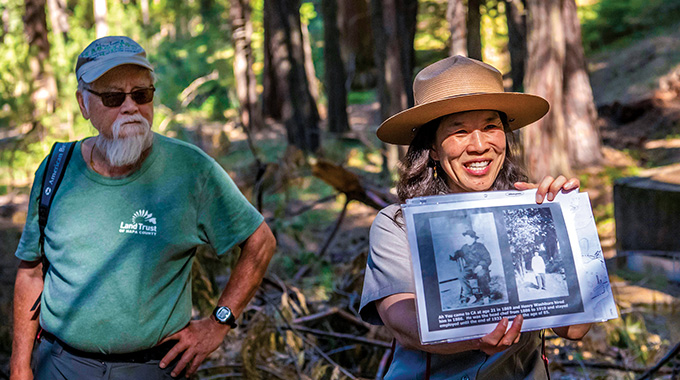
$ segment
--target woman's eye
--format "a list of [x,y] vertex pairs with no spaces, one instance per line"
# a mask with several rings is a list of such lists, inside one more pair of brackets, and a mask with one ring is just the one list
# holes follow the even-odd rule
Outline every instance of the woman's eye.
[[485,130],[491,130],[496,129],[501,127],[499,126],[494,124],[490,124],[485,127]]

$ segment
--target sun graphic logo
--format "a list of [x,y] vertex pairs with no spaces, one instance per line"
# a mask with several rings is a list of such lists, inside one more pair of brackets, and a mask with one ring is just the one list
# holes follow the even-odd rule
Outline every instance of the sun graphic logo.
[[156,225],[156,218],[153,217],[153,214],[150,213],[146,210],[140,209],[133,214],[132,218],[132,222],[135,223],[152,224]]
[[133,213],[131,223],[121,222],[119,229],[119,233],[155,236],[158,231],[157,220],[148,210],[141,209]]

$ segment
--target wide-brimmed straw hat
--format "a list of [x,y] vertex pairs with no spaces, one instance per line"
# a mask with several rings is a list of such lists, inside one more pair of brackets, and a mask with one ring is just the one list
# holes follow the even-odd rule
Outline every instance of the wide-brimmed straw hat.
[[449,114],[477,110],[494,110],[504,112],[507,116],[511,129],[514,130],[535,122],[549,111],[549,104],[543,97],[522,93],[504,92],[501,73],[491,65],[462,56],[454,56],[442,60],[428,66],[418,73],[414,81],[414,90],[415,105],[385,120],[377,131],[378,138],[385,142],[402,145],[409,145],[420,127],[428,122]]

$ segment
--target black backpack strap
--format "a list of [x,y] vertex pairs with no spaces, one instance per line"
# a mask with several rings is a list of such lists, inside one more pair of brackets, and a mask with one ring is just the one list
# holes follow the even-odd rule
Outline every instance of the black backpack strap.
[[[40,235],[39,240],[39,245],[41,252],[43,264],[43,279],[49,267],[49,261],[46,259],[44,249],[45,233],[45,229],[49,215],[51,205],[57,190],[63,178],[66,167],[72,155],[75,146],[75,142],[66,142],[64,143],[58,142],[53,145],[49,155],[47,165],[43,174],[41,190],[38,200],[38,218]],[[31,309],[32,312],[37,309],[39,305],[41,296],[39,296]]]

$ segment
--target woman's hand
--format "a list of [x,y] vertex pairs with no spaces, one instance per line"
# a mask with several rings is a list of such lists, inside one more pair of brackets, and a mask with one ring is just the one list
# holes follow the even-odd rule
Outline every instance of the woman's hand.
[[397,293],[376,301],[378,313],[388,329],[402,346],[408,349],[425,351],[431,353],[445,355],[474,350],[480,350],[489,355],[501,352],[519,341],[523,318],[520,314],[513,321],[512,326],[508,330],[508,319],[504,318],[500,321],[492,332],[480,338],[450,343],[443,343],[424,345],[420,343],[415,305],[415,295],[411,293]]
[[547,196],[547,201],[553,201],[557,193],[561,190],[566,193],[579,188],[580,182],[578,178],[572,178],[568,180],[563,176],[561,175],[555,178],[548,176],[542,179],[538,185],[533,183],[521,182],[516,182],[514,185],[517,190],[525,190],[537,188],[536,199],[536,203],[541,204]]
[[523,315],[519,315],[514,318],[511,328],[507,330],[508,322],[508,318],[503,318],[492,332],[479,339],[479,350],[490,356],[507,349],[513,344],[519,342],[521,327],[523,323]]

